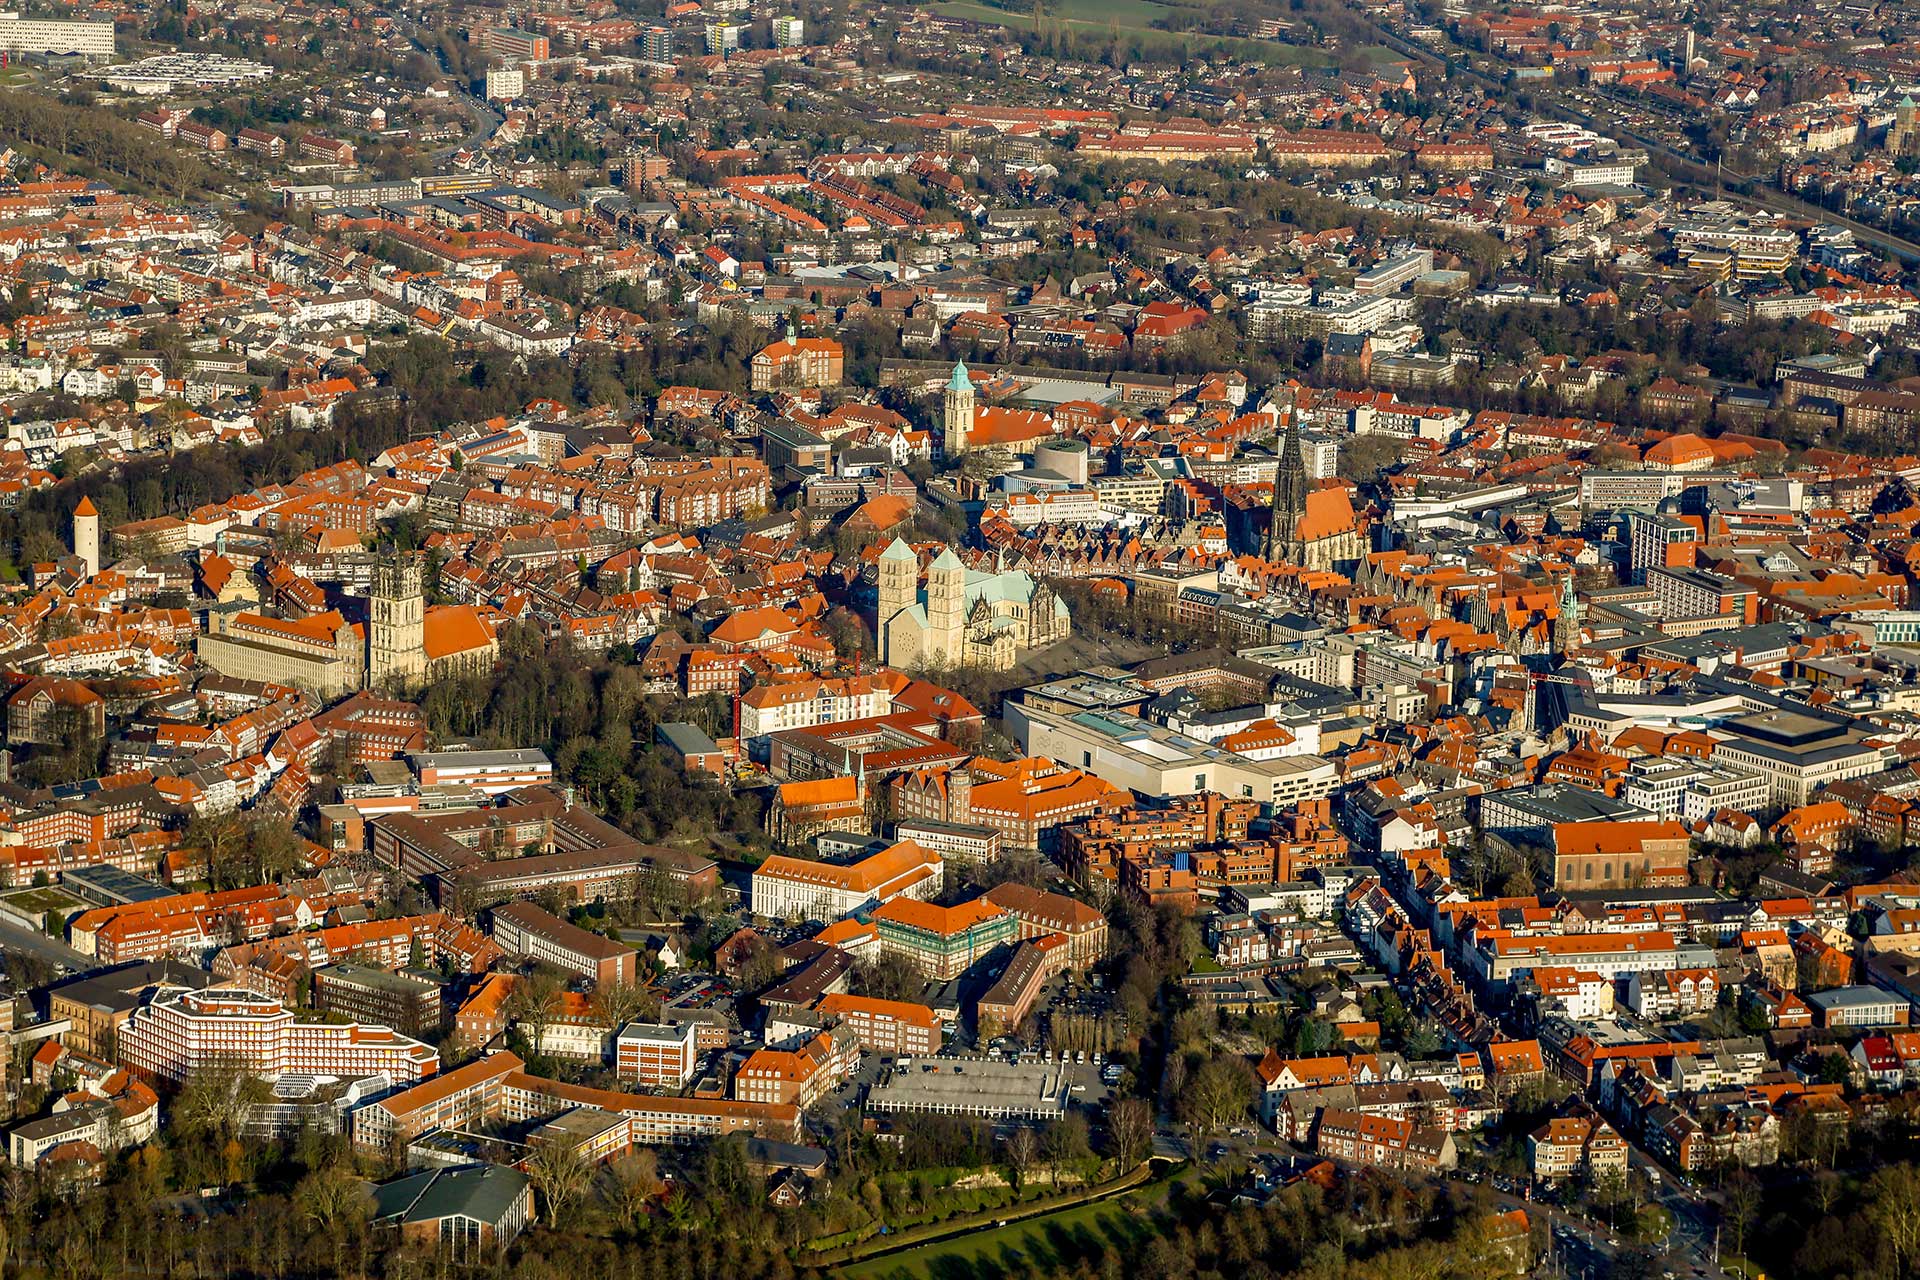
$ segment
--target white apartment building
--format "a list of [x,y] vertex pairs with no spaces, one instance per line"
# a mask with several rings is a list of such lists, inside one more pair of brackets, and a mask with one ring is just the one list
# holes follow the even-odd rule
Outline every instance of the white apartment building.
[[115,51],[115,23],[109,22],[77,21],[23,18],[16,12],[0,12],[0,51],[47,54],[77,54],[96,59],[111,59]]
[[197,991],[165,988],[149,1005],[134,1012],[120,1029],[116,1043],[120,1062],[141,1079],[181,1084],[204,1066],[233,1067],[270,1080],[289,1073],[333,1075],[350,1078],[384,1072],[399,1085],[411,1085],[439,1071],[439,1055],[433,1048],[384,1026],[306,1021],[276,998],[228,988]]

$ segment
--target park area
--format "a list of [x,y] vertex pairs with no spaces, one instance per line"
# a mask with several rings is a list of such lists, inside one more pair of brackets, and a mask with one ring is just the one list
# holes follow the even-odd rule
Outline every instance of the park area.
[[1136,1247],[1153,1233],[1152,1218],[1166,1207],[1175,1188],[1197,1177],[1190,1171],[1175,1176],[1166,1172],[1138,1186],[1099,1199],[995,1226],[987,1225],[928,1243],[843,1266],[837,1273],[852,1280],[953,1280],[1020,1276],[1112,1250],[1121,1251]]
[[1211,44],[1223,45],[1239,55],[1272,64],[1330,65],[1334,60],[1323,50],[1268,40],[1215,34],[1203,30],[1171,31],[1154,24],[1184,6],[1151,0],[1041,0],[1038,14],[1031,9],[1017,9],[979,0],[935,0],[932,9],[944,15],[1028,30],[1043,21],[1070,29],[1079,35],[1117,33],[1129,36],[1144,48],[1161,49],[1176,48],[1183,43],[1197,46]]

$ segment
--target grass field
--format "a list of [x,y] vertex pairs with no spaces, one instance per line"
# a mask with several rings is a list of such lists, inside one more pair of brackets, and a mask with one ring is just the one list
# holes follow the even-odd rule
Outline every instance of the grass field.
[[1362,46],[1355,52],[1357,56],[1374,65],[1387,65],[1407,61],[1406,55],[1385,46],[1377,45]]
[[1072,1260],[1095,1252],[1100,1244],[1122,1249],[1136,1246],[1153,1233],[1145,1215],[1165,1204],[1172,1187],[1194,1175],[1184,1174],[1175,1179],[1147,1184],[1111,1199],[1059,1211],[1001,1227],[975,1231],[961,1237],[846,1266],[837,1273],[851,1280],[993,1280],[1026,1275],[1038,1265]]
[[[1112,29],[1140,38],[1142,43],[1153,47],[1176,47],[1184,40],[1199,48],[1219,43],[1238,55],[1272,64],[1330,65],[1334,60],[1322,50],[1270,41],[1201,33],[1175,33],[1151,26],[1170,7],[1151,0],[1052,0],[1047,18],[1077,31],[1105,33]],[[935,11],[948,16],[1001,25],[1016,29],[1030,29],[1036,24],[1032,14],[1014,12],[973,0],[938,0],[930,6]]]

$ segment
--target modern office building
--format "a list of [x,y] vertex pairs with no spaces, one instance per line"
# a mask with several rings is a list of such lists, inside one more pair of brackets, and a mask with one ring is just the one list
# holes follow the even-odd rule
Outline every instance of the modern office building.
[[384,1026],[306,1020],[277,999],[231,988],[196,991],[168,988],[126,1020],[118,1032],[116,1047],[121,1063],[147,1081],[183,1084],[204,1067],[231,1067],[269,1080],[292,1072],[355,1077],[384,1073],[400,1085],[412,1084],[438,1073],[440,1056],[433,1048]]
[[115,52],[115,23],[105,22],[23,18],[16,12],[0,12],[0,51],[51,55],[78,54],[93,60],[110,60]]

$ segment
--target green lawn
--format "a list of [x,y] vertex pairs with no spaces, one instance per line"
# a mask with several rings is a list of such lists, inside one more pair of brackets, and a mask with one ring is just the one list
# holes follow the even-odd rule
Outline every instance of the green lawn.
[[852,1280],[991,1280],[1025,1275],[1041,1264],[1051,1265],[1090,1254],[1101,1241],[1109,1247],[1135,1247],[1154,1233],[1143,1213],[1164,1205],[1173,1185],[1194,1175],[1190,1173],[1166,1181],[1150,1182],[1125,1194],[994,1228],[981,1229],[956,1238],[842,1267],[837,1274]]
[[1389,65],[1410,60],[1406,55],[1388,47],[1379,45],[1362,46],[1355,52],[1357,56],[1374,65]]

